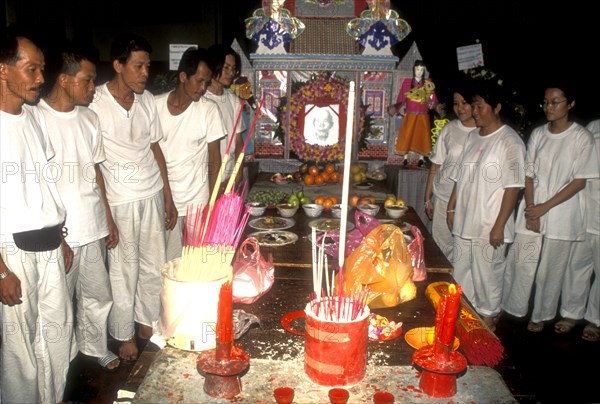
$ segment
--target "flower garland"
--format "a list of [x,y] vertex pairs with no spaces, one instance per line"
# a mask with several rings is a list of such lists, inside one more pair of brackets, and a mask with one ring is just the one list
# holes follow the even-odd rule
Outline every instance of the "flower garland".
[[[300,115],[306,105],[313,103],[318,99],[329,98],[342,107],[347,106],[349,90],[349,85],[348,81],[342,78],[325,73],[319,73],[310,80],[297,89],[292,95],[289,103],[290,111],[289,117],[290,121],[289,128],[290,149],[297,155],[299,159],[307,161],[313,161],[317,163],[325,161],[329,162],[343,160],[345,147],[345,139],[341,138],[336,144],[327,146],[307,144],[299,124]],[[286,107],[281,107],[281,119],[283,128],[287,127],[286,123]],[[359,125],[362,127],[364,115],[359,107],[360,115],[360,120]],[[345,122],[340,122],[340,125],[345,125]]]

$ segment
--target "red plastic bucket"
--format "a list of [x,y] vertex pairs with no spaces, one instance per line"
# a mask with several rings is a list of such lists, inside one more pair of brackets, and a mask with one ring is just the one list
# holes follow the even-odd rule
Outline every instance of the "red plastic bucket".
[[306,316],[305,333],[305,372],[309,379],[315,383],[324,386],[345,386],[357,384],[365,378],[367,361],[368,323],[369,310],[366,305],[363,314],[353,321],[347,322],[336,322],[323,320],[315,316],[310,308],[310,302],[305,309]]

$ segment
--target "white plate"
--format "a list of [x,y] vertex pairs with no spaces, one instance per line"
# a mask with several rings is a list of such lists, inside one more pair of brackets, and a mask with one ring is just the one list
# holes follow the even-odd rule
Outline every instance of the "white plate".
[[365,182],[361,183],[358,183],[354,185],[355,188],[361,190],[367,190],[373,187],[374,185],[373,183],[369,182]]
[[298,240],[298,236],[294,233],[287,231],[262,231],[249,234],[248,237],[255,237],[258,241],[260,246],[271,247],[276,247],[285,245],[293,243]]
[[250,227],[259,230],[281,230],[289,228],[295,225],[295,220],[291,218],[286,218],[274,216],[269,216],[265,217],[261,217],[256,219],[251,220],[248,224]]
[[[334,219],[328,219],[325,218],[321,219],[314,220],[308,223],[309,227],[316,229],[317,231],[330,232],[335,232],[339,231],[341,222],[340,219],[332,218]],[[354,224],[348,221],[346,229],[348,232],[354,228]]]

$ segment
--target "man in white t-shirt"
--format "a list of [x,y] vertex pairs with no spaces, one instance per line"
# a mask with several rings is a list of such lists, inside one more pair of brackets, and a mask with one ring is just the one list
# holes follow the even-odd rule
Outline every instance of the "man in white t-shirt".
[[65,274],[71,266],[72,252],[61,236],[66,212],[55,185],[47,174],[55,167],[51,160],[54,152],[46,133],[42,132],[30,108],[25,103],[35,103],[38,99],[41,87],[44,82],[43,71],[45,60],[43,53],[31,40],[21,36],[10,35],[0,40],[0,160],[3,176],[0,187],[0,313],[2,336],[0,355],[0,401],[4,403],[57,403],[63,400],[70,359],[73,317]]
[[500,114],[502,107],[498,91],[493,84],[480,83],[472,99],[472,111],[477,129],[468,134],[458,165],[458,169],[450,174],[455,184],[447,206],[447,221],[453,236],[454,247],[451,261],[454,267],[453,277],[462,287],[464,293],[488,327],[493,331],[495,318],[501,311],[502,288],[506,262],[506,248],[514,239],[514,209],[520,190],[525,186],[525,145],[517,133],[502,121]]
[[[208,64],[208,56],[205,49],[193,48],[187,49],[182,56],[177,73],[178,83],[175,90],[155,97],[159,117],[163,131],[163,137],[160,144],[165,156],[173,198],[179,215],[175,228],[167,232],[167,262],[182,255],[184,229],[188,212],[192,218],[197,208],[207,204],[215,183],[209,183],[208,169],[215,166],[214,156],[220,156],[220,141],[226,134],[218,107],[215,103],[203,97],[213,75]],[[193,229],[189,228],[187,234],[192,234]]]
[[143,339],[151,338],[153,321],[158,319],[160,308],[160,271],[166,260],[165,230],[174,228],[177,218],[177,211],[172,199],[165,160],[159,142],[162,137],[162,132],[153,95],[145,89],[149,74],[151,46],[145,39],[131,33],[117,37],[112,44],[110,54],[115,75],[109,82],[97,87],[95,99],[90,105],[100,118],[106,160],[100,165],[105,180],[107,197],[114,220],[119,230],[119,241],[117,247],[109,251],[110,279],[114,303],[109,316],[109,333],[120,342],[119,355],[123,360],[136,360],[139,352],[135,338],[137,322],[137,336]]
[[66,278],[71,296],[76,295],[76,348],[84,354],[95,357],[100,365],[109,370],[116,369],[120,363],[119,358],[107,347],[107,319],[113,303],[108,273],[105,262],[106,248],[114,248],[118,242],[118,231],[112,217],[105,193],[105,186],[99,166],[105,159],[98,116],[86,106],[93,100],[95,90],[96,68],[93,57],[86,49],[63,49],[51,69],[55,71],[52,89],[38,104],[34,111],[40,125],[50,138],[56,154],[53,161],[57,164],[54,179],[67,210],[66,226],[69,232],[66,240],[74,253],[72,268]]
[[[241,63],[240,56],[230,47],[218,44],[212,46],[208,49],[210,60],[210,67],[213,72],[213,78],[209,87],[205,95],[206,98],[215,101],[221,113],[227,134],[221,141],[221,157],[224,159],[229,144],[231,143],[222,180],[226,182],[233,172],[236,160],[242,151],[244,142],[243,143],[242,134],[246,129],[246,125],[240,115],[241,103],[240,98],[229,89],[234,79],[238,76]],[[209,176],[217,177],[219,166],[215,169],[209,169]],[[236,175],[236,180],[240,180],[242,177],[241,173],[243,169],[243,164]],[[233,133],[236,122],[235,134]],[[234,136],[233,140],[230,139]]]
[[[597,178],[588,180],[585,190],[586,206],[586,241],[591,259],[595,276],[589,291],[586,310],[584,318],[588,323],[584,328],[582,338],[589,341],[596,342],[600,340],[600,179]],[[597,157],[600,162],[600,118],[590,122],[586,127],[592,134],[594,139]]]

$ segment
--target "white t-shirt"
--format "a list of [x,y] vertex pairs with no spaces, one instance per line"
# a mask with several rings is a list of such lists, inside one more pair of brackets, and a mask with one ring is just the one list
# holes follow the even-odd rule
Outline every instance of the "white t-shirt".
[[55,156],[53,160],[56,165],[52,175],[67,211],[67,220],[65,225],[68,229],[67,242],[73,247],[81,246],[104,237],[108,234],[105,209],[100,189],[96,182],[95,164],[100,163],[105,160],[98,116],[90,108],[77,106],[71,112],[60,112],[55,110],[42,99],[33,110],[42,128],[48,135],[55,151]]
[[[526,175],[534,180],[534,203],[539,204],[547,201],[575,179],[583,179],[598,178],[598,157],[596,152],[592,135],[581,125],[574,123],[566,130],[558,134],[551,133],[548,128],[549,123],[534,129],[531,135],[527,146],[526,163]],[[584,240],[586,231],[585,218],[584,192],[578,192],[574,196],[551,209],[540,218],[540,233],[548,238],[562,240]],[[522,200],[517,217],[517,232],[526,234],[524,214],[525,202]]]
[[[499,213],[505,188],[523,188],[525,179],[524,163],[525,159],[525,145],[517,133],[507,125],[504,125],[488,136],[479,136],[479,130],[471,131],[468,136],[459,163],[460,169],[452,179],[456,181],[456,202],[453,234],[466,239],[480,238],[487,239]],[[504,231],[504,242],[513,242],[514,234],[514,220],[512,215],[506,223]]]
[[[227,132],[226,137],[221,140],[221,155],[224,156],[228,145],[241,107],[241,103],[239,99],[234,93],[227,89],[224,89],[224,93],[221,95],[216,95],[208,91],[205,93],[205,97],[216,102],[221,114],[225,128]],[[231,146],[229,152],[229,157],[223,175],[223,180],[229,178],[235,166],[235,138],[231,142]],[[241,116],[236,128],[236,134],[243,133],[246,129],[246,125]]]
[[97,87],[95,99],[89,106],[98,114],[100,120],[106,159],[101,165],[102,172],[105,179],[107,198],[111,206],[146,199],[160,191],[163,187],[160,170],[150,146],[162,139],[162,130],[158,119],[154,97],[150,92],[146,91],[142,94],[135,94],[135,100],[129,112],[120,106],[107,89],[107,83]]
[[21,114],[17,115],[10,114],[0,111],[0,160],[2,176],[0,183],[0,243],[15,243],[11,234],[15,233],[55,226],[64,222],[66,212],[56,187],[47,172],[56,166],[49,160],[55,155],[47,134],[43,133],[32,112],[30,107],[24,105]]
[[[597,178],[588,180],[584,191],[586,196],[586,214],[587,232],[600,235],[600,179]],[[591,122],[585,127],[591,132],[595,142],[595,148],[599,164],[600,164],[600,119]]]
[[474,130],[477,128],[464,126],[459,119],[454,119],[446,124],[442,129],[436,142],[430,159],[433,164],[441,165],[433,181],[433,192],[436,198],[440,199],[441,201],[448,202],[455,182],[450,178],[457,175],[458,163],[460,157],[467,137],[470,131]]
[[164,135],[160,143],[166,162],[170,186],[175,204],[180,216],[186,216],[187,204],[192,204],[194,209],[198,204],[207,205],[210,193],[208,178],[208,143],[219,139],[226,135],[219,110],[214,102],[203,97],[198,102],[194,102],[182,113],[178,115],[173,115],[169,112],[167,101],[169,92],[155,97],[159,117]]

